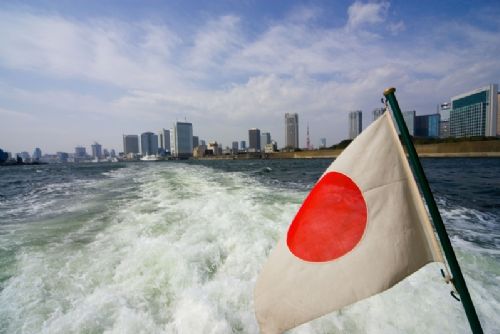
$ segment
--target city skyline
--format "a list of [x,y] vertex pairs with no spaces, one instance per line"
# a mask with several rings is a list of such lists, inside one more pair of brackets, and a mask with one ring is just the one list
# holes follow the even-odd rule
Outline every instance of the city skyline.
[[[160,154],[159,149],[166,150],[168,154],[172,153],[176,156],[174,147],[170,146],[170,140],[176,146],[176,128],[180,125],[188,126],[190,130],[183,135],[185,142],[189,136],[192,140],[192,148],[197,147],[200,140],[198,136],[192,135],[192,123],[176,122],[171,130],[163,129],[156,134],[148,131],[140,135],[141,148],[139,152],[139,135],[123,135],[123,152],[126,157],[130,153],[145,155],[153,155]],[[439,104],[435,113],[417,115],[416,110],[403,111],[402,114],[409,131],[410,135],[422,138],[446,138],[450,135],[448,131],[451,106],[457,96],[451,98],[452,103],[448,102]],[[500,104],[500,96],[497,83],[476,89],[472,91],[460,94],[458,98],[463,98],[474,104],[479,103],[474,99],[469,99],[470,94],[480,94],[485,91],[492,90],[487,94],[482,94],[490,98],[486,113],[490,116],[483,117],[495,118],[489,121],[483,131],[487,132],[486,128],[491,127],[491,121],[495,126],[500,123],[500,114],[497,109],[497,99]],[[369,125],[362,126],[362,110],[349,111],[348,129],[350,141]],[[298,125],[298,115],[285,113],[285,140],[290,142],[290,132],[296,136]],[[271,139],[271,135],[268,131],[260,133],[260,129],[252,128],[249,132],[249,142],[252,142],[252,131],[256,130],[259,134],[260,140],[258,149],[253,151],[263,151],[265,144],[274,143],[278,149],[277,141]],[[148,154],[143,154],[144,148],[144,135],[154,136],[155,144],[150,143],[145,146],[156,146],[156,149],[148,150]],[[97,142],[91,145],[92,158],[101,157],[103,154],[96,154],[96,150],[110,153]],[[386,108],[374,108],[371,113],[373,122],[384,113]],[[26,151],[16,152],[6,152],[19,155],[24,159],[31,155]],[[312,149],[307,141],[309,137],[309,126],[307,126],[307,134],[306,145],[300,148]],[[326,138],[320,138],[320,147],[326,148]],[[40,155],[40,148],[36,147],[33,156]],[[233,149],[238,146],[238,142],[233,140],[232,145]],[[288,149],[290,145],[285,142],[281,148]],[[80,148],[85,149],[81,144],[75,147],[75,152]],[[111,149],[111,156],[115,157],[115,150]],[[220,141],[218,145],[222,150],[224,146]],[[186,147],[184,155],[190,155]],[[241,141],[243,150],[245,150],[244,141]],[[131,145],[135,145],[136,149],[130,149]],[[475,114],[474,119],[482,116]],[[463,137],[465,133],[454,137]],[[226,149],[230,149],[230,145],[225,145]],[[57,151],[58,155],[66,152]],[[497,127],[494,127],[494,132],[497,133]],[[206,140],[201,140],[203,146]],[[211,141],[217,143],[217,139]],[[486,135],[491,136],[491,132]],[[299,148],[298,144],[294,148]],[[500,130],[497,135],[500,136]]]
[[[416,110],[418,115],[434,113],[437,105],[459,94],[500,81],[499,4],[495,1],[452,1],[411,3],[392,1],[369,2],[363,1],[317,2],[313,5],[298,1],[275,3],[260,1],[245,3],[218,1],[202,4],[192,1],[173,3],[142,2],[137,4],[114,1],[35,2],[2,2],[0,10],[0,49],[0,118],[3,126],[0,132],[0,147],[11,152],[31,151],[40,146],[44,152],[72,152],[75,146],[99,142],[103,147],[121,149],[122,134],[137,134],[169,127],[177,121],[186,120],[196,125],[196,135],[208,141],[215,140],[229,147],[232,142],[246,140],[248,128],[266,129],[281,146],[285,141],[282,120],[284,113],[299,113],[302,125],[310,124],[312,144],[323,138],[332,145],[348,137],[346,121],[349,110],[362,110],[367,112],[379,107],[383,89],[395,85],[403,110]],[[298,145],[304,147],[306,132],[301,131]]]

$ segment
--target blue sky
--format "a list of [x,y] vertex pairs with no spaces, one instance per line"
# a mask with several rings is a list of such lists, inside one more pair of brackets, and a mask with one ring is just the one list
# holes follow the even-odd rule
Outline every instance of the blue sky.
[[76,145],[88,146],[96,140],[107,148],[122,150],[122,134],[136,134],[168,128],[178,119],[193,122],[194,134],[205,140],[216,140],[228,146],[234,140],[248,140],[248,129],[256,127],[269,132],[281,147],[284,140],[284,114],[291,111],[299,114],[301,145],[305,146],[306,123],[310,125],[311,143],[316,146],[324,136],[329,146],[347,137],[347,113],[352,110],[363,110],[364,128],[372,121],[371,110],[379,106],[382,90],[395,85],[401,108],[423,114],[434,113],[437,105],[453,96],[500,80],[500,2],[494,1],[228,1],[65,1],[1,2],[0,7],[0,148],[11,152],[30,151],[39,146],[43,152],[72,151]]

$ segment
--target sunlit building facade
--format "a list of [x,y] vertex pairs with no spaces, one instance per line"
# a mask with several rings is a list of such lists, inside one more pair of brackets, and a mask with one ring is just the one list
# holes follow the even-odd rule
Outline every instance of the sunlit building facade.
[[451,99],[450,121],[450,137],[456,137],[492,136],[497,136],[498,110],[498,87],[495,83],[487,86],[456,96]]

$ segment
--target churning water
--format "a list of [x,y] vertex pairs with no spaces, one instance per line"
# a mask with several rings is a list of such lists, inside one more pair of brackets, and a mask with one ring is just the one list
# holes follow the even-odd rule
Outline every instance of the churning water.
[[[309,190],[331,161],[325,160],[296,160],[254,161],[225,161],[23,166],[0,168],[0,333],[258,333],[253,306],[253,289],[257,275],[269,252],[286,229]],[[500,159],[426,159],[424,164],[485,331],[500,334]],[[449,296],[450,287],[443,283],[437,264],[430,264],[388,291],[296,328],[290,333],[469,333],[469,328],[461,305]]]

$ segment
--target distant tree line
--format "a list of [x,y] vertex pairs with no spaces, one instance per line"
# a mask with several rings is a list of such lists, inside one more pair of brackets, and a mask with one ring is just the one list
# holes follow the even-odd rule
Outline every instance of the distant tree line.
[[[412,137],[412,142],[416,145],[425,145],[443,143],[469,142],[484,141],[495,141],[500,140],[499,137],[476,136],[472,137],[468,137],[456,138],[452,137],[444,138],[426,138]],[[345,139],[338,143],[326,148],[319,148],[322,149],[344,149],[353,141],[350,139]],[[403,137],[399,136],[401,143]]]
[[452,137],[444,138],[423,138],[413,137],[412,140],[414,144],[421,145],[433,144],[442,143],[468,142],[475,141],[491,141],[500,140],[500,138],[496,137],[476,136],[472,137],[466,137],[456,138]]

